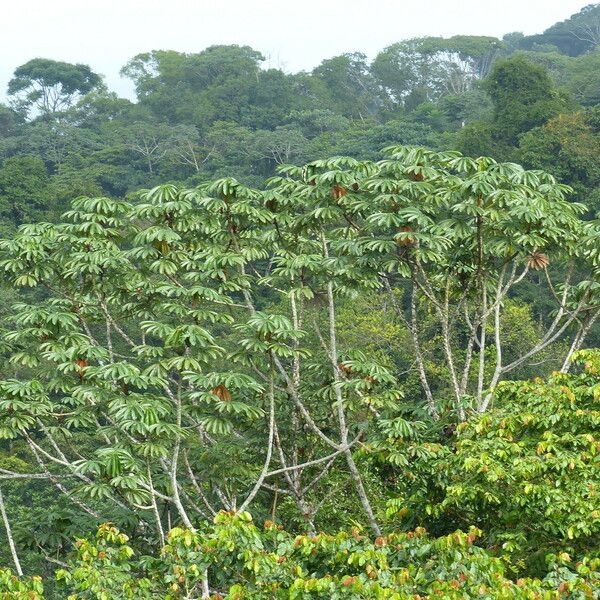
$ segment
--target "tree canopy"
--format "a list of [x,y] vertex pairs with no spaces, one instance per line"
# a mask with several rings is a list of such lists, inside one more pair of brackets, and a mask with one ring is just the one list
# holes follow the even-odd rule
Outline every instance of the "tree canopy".
[[248,45],[217,45],[189,52],[150,49],[130,59],[121,71],[135,87],[135,98],[119,98],[89,66],[37,58],[17,67],[9,86],[9,106],[0,105],[0,533],[0,598],[71,599],[413,598],[581,599],[599,596],[598,408],[600,269],[597,4],[534,37],[512,32],[500,38],[471,35],[393,40],[372,59],[350,47],[307,71],[291,73]]
[[77,96],[84,95],[101,85],[102,79],[86,65],[80,64],[73,64],[41,58],[37,58],[29,61],[15,70],[14,75],[8,85],[8,95],[16,98],[18,106],[28,112],[33,108],[37,108],[42,115],[52,114],[67,108],[76,100]]

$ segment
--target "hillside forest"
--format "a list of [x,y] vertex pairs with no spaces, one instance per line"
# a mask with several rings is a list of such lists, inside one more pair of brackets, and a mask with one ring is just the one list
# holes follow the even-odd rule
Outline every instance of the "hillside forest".
[[289,73],[270,66],[260,52],[243,45],[213,46],[193,54],[157,49],[132,57],[120,71],[135,87],[135,101],[117,96],[90,66],[37,57],[15,68],[0,109],[0,532],[0,598],[19,600],[368,599],[593,599],[600,595],[600,7],[594,3],[537,35],[427,37],[397,41],[370,59],[357,52],[325,59],[310,72]]

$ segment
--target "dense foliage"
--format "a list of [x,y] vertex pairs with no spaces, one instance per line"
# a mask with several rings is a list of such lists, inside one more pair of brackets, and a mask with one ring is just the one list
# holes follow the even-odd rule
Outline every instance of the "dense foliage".
[[[262,530],[254,525],[249,513],[221,513],[215,517],[215,524],[201,533],[174,528],[159,557],[136,557],[127,537],[108,524],[100,527],[95,538],[78,540],[76,553],[67,566],[56,574],[62,592],[73,600],[89,598],[108,600],[115,598],[170,600],[203,597],[229,600],[287,598],[294,599],[388,599],[392,600],[442,598],[455,599],[476,597],[500,599],[559,598],[594,598],[600,591],[599,560],[583,561],[575,565],[567,553],[550,557],[549,574],[543,579],[520,578],[515,582],[508,578],[506,565],[474,544],[481,532],[472,527],[466,534],[459,531],[440,538],[431,538],[423,528],[380,536],[371,542],[357,527],[348,533],[293,536],[267,520]],[[0,593],[10,593],[12,599],[44,600],[43,588],[38,579],[19,581],[7,571],[0,574]],[[205,575],[214,572],[211,589],[206,586]]]
[[415,445],[401,438],[381,444],[382,460],[404,466],[404,495],[390,501],[388,513],[410,522],[430,517],[432,526],[446,529],[449,521],[459,526],[466,523],[476,524],[486,532],[488,544],[499,548],[532,567],[560,547],[578,555],[598,552],[598,538],[600,534],[600,504],[597,473],[599,457],[598,369],[600,365],[598,350],[576,353],[577,373],[555,373],[548,381],[504,382],[498,386],[494,401],[495,407],[483,416],[457,426],[455,443]]
[[[579,103],[590,107],[600,100],[600,80],[598,76],[598,8],[594,4],[539,36],[506,35],[503,39],[481,36],[426,37],[400,41],[381,50],[371,63],[361,53],[350,53],[326,59],[311,72],[291,73],[264,66],[265,58],[248,46],[214,46],[193,54],[160,49],[136,55],[121,71],[135,86],[137,102],[117,97],[88,66],[38,58],[17,67],[8,87],[8,106],[0,105],[0,171],[14,157],[35,157],[43,162],[45,184],[39,191],[45,202],[30,219],[56,218],[72,198],[82,194],[120,196],[137,189],[170,180],[188,185],[233,174],[247,185],[259,186],[282,163],[313,160],[323,156],[348,155],[361,159],[376,159],[380,148],[393,143],[425,145],[440,150],[457,147],[469,155],[488,155],[504,160],[519,158],[520,137],[558,115],[577,111]],[[538,150],[537,133],[529,138],[526,164],[550,170],[554,156]],[[39,183],[39,163],[21,163],[24,189]],[[7,226],[23,223],[22,215],[2,212]],[[573,185],[578,179],[578,172],[561,173],[562,182]]]
[[[595,549],[584,541],[597,533],[598,498],[594,487],[597,411],[581,403],[595,402],[596,355],[579,378],[565,374],[598,314],[598,224],[577,217],[584,209],[564,198],[569,190],[541,171],[526,171],[514,164],[408,147],[391,147],[379,163],[341,157],[283,169],[263,193],[226,178],[188,190],[167,184],[142,193],[133,201],[81,197],[60,224],[23,225],[12,239],[2,241],[0,266],[13,286],[29,291],[30,301],[14,305],[5,322],[4,348],[16,376],[2,381],[0,436],[17,444],[23,467],[2,468],[5,478],[48,480],[67,498],[70,512],[87,518],[88,526],[110,519],[136,529],[139,543],[162,546],[174,521],[191,530],[222,510],[243,511],[250,506],[274,519],[280,510],[309,533],[331,521],[363,520],[376,536],[408,510],[420,524],[429,521],[442,532],[452,523],[488,522],[486,544],[531,558],[531,546],[546,554],[563,535],[574,541],[569,549],[581,558]],[[365,293],[387,303],[418,387],[406,387],[394,353],[343,339],[337,314]],[[542,273],[556,305],[552,317],[521,347],[510,346],[509,292]],[[550,349],[549,357],[563,373],[557,398],[554,384],[500,384],[512,371]],[[356,514],[354,501],[327,517],[326,501],[351,488],[364,516]],[[431,444],[442,423],[459,421],[456,443]],[[36,543],[47,559],[63,553],[65,537]],[[536,476],[560,488],[555,492],[534,481]],[[465,486],[466,471],[483,474]],[[570,400],[563,419],[555,404]],[[537,536],[522,526],[535,518]],[[498,490],[501,479],[517,489]],[[540,571],[539,562],[522,568]]]
[[600,594],[599,376],[600,250],[598,151],[600,147],[599,7],[592,5],[540,35],[426,37],[400,41],[382,50],[371,63],[359,52],[328,58],[308,74],[262,67],[263,56],[247,46],[215,46],[194,54],[155,50],[135,56],[121,70],[135,85],[137,102],[116,97],[88,66],[36,58],[17,68],[8,88],[9,106],[0,106],[0,352],[0,532],[0,597],[97,599],[290,598],[594,598]]

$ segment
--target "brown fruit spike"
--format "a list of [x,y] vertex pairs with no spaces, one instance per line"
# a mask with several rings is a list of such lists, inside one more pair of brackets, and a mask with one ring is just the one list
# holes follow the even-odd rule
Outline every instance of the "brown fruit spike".
[[526,260],[528,267],[534,270],[541,270],[546,268],[550,264],[549,258],[547,255],[540,252],[534,252],[528,256]]
[[352,372],[353,371],[351,366],[343,365],[345,364],[341,363],[338,365],[338,369],[347,376],[351,374]]
[[331,194],[332,198],[336,200],[346,195],[347,191],[345,187],[339,185],[335,185],[331,190]]
[[212,389],[210,393],[218,397],[222,401],[231,401],[232,397],[231,393],[225,385],[222,384]]
[[75,361],[75,365],[77,366],[77,374],[81,380],[82,379],[83,379],[85,373],[85,369],[88,365],[88,361],[85,359],[81,358],[77,358]]
[[[414,238],[409,236],[404,237],[396,239],[396,243],[401,246],[411,246],[414,242]],[[406,225],[399,228],[399,232],[404,233],[408,232],[412,232],[414,230],[410,226]]]

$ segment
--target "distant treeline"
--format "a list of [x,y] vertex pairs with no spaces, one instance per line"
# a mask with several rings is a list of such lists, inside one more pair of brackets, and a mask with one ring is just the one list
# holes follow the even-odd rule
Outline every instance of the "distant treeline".
[[21,223],[56,218],[72,198],[81,195],[121,196],[135,189],[170,180],[190,184],[233,173],[244,182],[258,187],[281,164],[340,154],[375,159],[380,148],[392,143],[417,144],[439,149],[456,148],[467,153],[521,161],[527,166],[546,168],[577,189],[578,198],[597,208],[599,119],[594,107],[600,99],[600,6],[592,5],[535,37],[510,32],[501,39],[479,36],[430,37],[401,41],[382,50],[371,63],[359,52],[326,59],[312,71],[289,74],[277,69],[261,67],[265,57],[248,46],[214,46],[190,55],[174,51],[153,51],[133,57],[121,70],[135,84],[137,102],[117,97],[88,66],[36,58],[17,68],[8,87],[9,106],[0,105],[0,223],[8,232]]

